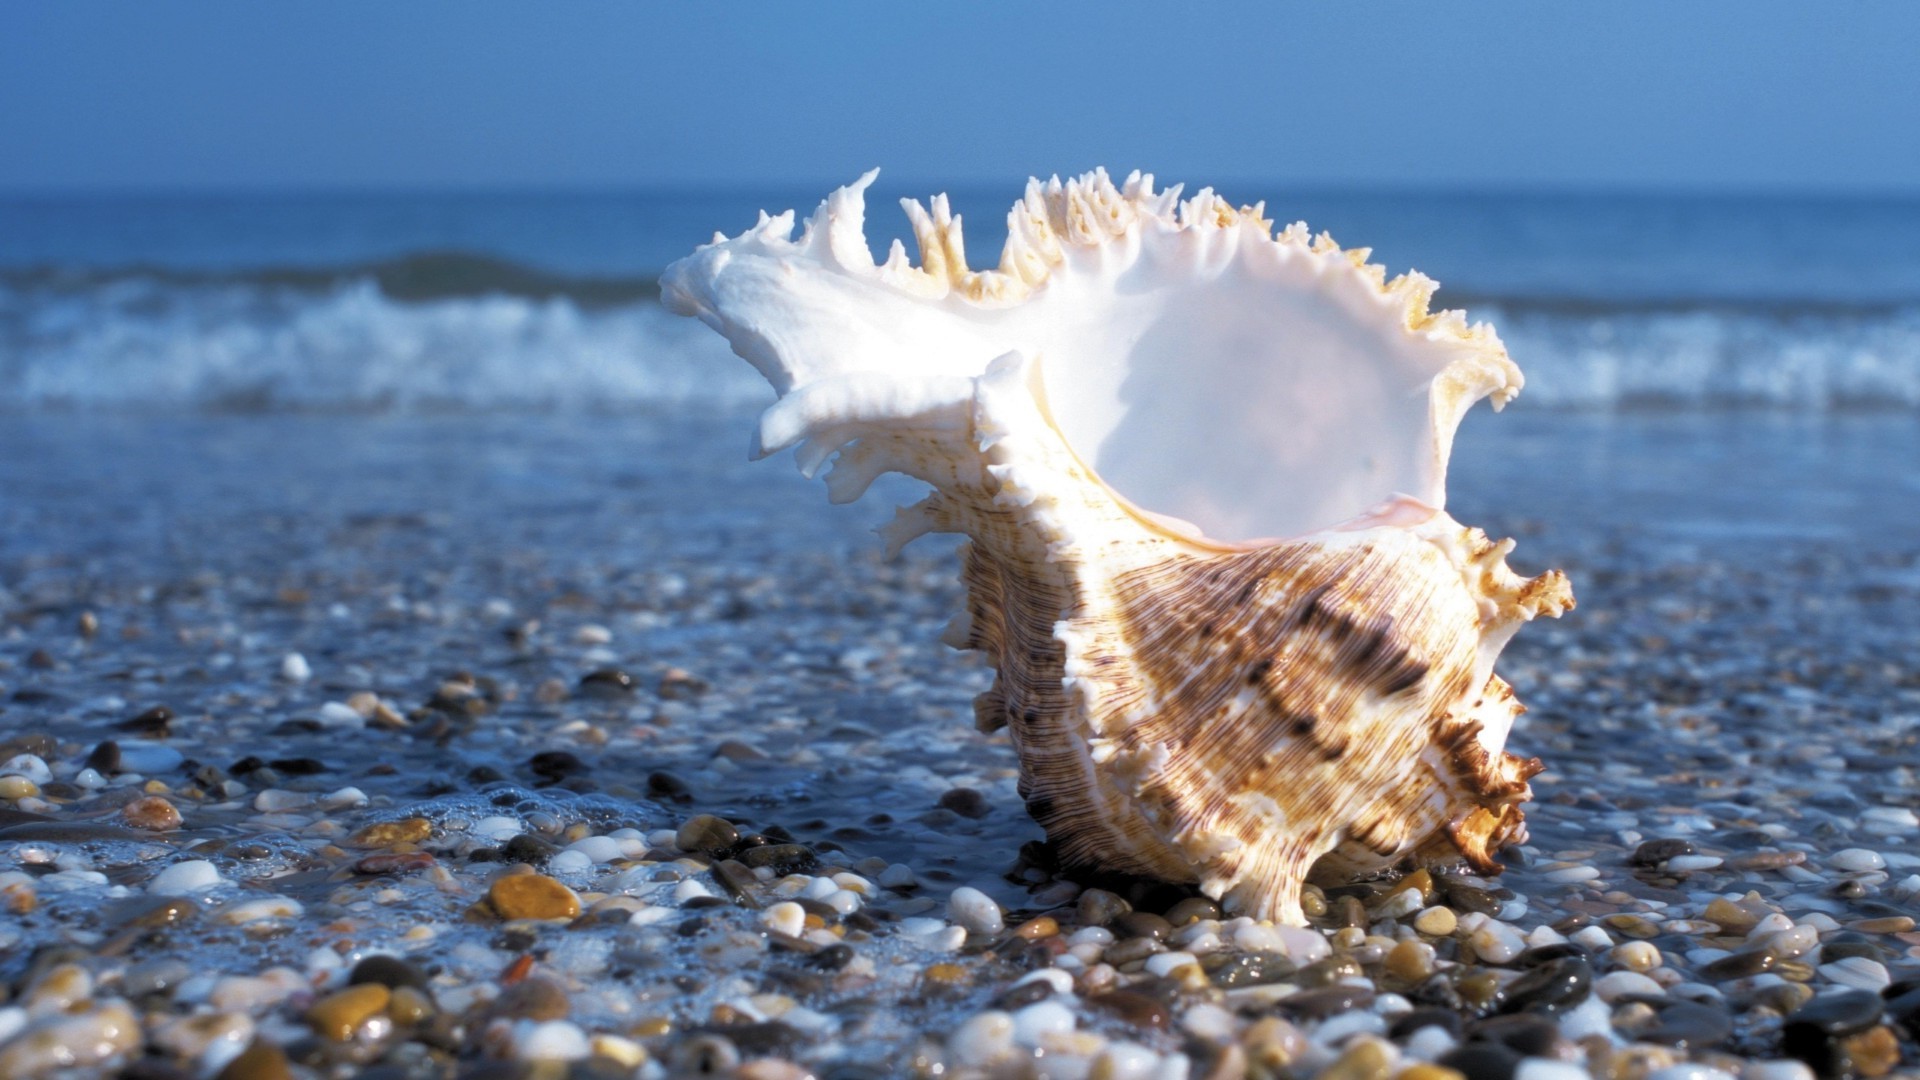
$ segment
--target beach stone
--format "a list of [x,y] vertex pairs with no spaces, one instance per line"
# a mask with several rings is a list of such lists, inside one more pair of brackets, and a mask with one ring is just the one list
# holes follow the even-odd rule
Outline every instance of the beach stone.
[[592,1055],[591,1044],[584,1030],[563,1018],[534,1023],[515,1043],[515,1055],[523,1060],[549,1062],[582,1061]]
[[777,875],[812,872],[818,865],[818,858],[812,850],[802,845],[789,843],[774,843],[745,848],[736,855],[739,862],[752,869],[770,869]]
[[1318,1020],[1337,1014],[1369,1006],[1374,1001],[1374,991],[1366,987],[1347,984],[1337,984],[1317,989],[1305,990],[1291,995],[1279,1001],[1279,1008],[1291,1015]]
[[1552,1014],[1574,1007],[1587,998],[1592,989],[1593,971],[1588,961],[1581,956],[1563,956],[1537,966],[1503,988],[1505,1002],[1499,1009],[1504,1013],[1529,1011]]
[[1335,1062],[1317,1074],[1316,1080],[1385,1080],[1392,1075],[1392,1068],[1397,1054],[1378,1038],[1360,1037],[1354,1039]]
[[396,989],[403,987],[425,988],[428,984],[428,975],[413,964],[399,957],[382,954],[374,954],[361,959],[351,970],[348,980],[350,985],[373,983]]
[[111,1000],[87,1003],[33,1022],[0,1047],[0,1077],[33,1077],[59,1070],[92,1068],[138,1049],[144,1041],[139,1020],[125,1002]]
[[1646,975],[1636,972],[1623,970],[1611,972],[1599,977],[1594,984],[1594,991],[1602,1000],[1611,1003],[1628,995],[1665,996],[1666,990],[1662,985]]
[[1640,1041],[1695,1051],[1717,1046],[1733,1033],[1732,1018],[1721,1008],[1707,1004],[1668,998],[1657,1004],[1658,1013],[1655,1024],[1638,1032],[1636,1036]]
[[1170,1012],[1165,1004],[1145,994],[1129,990],[1117,990],[1091,996],[1086,999],[1089,1006],[1114,1016],[1127,1026],[1134,1029],[1167,1029],[1170,1025]]
[[1416,983],[1430,976],[1435,969],[1435,950],[1431,945],[1415,940],[1401,940],[1385,956],[1384,966],[1387,973],[1405,983]]
[[257,1037],[246,1048],[220,1071],[215,1080],[294,1080],[290,1063],[284,1051],[272,1043]]
[[725,819],[714,815],[702,814],[689,819],[675,833],[675,845],[684,851],[713,855],[717,855],[732,849],[739,839],[739,833],[736,827]]
[[571,1001],[566,991],[552,979],[536,976],[523,979],[506,988],[488,1007],[492,1015],[509,1019],[542,1022],[564,1019],[571,1014]]
[[1076,910],[1080,925],[1091,927],[1105,927],[1120,915],[1133,909],[1126,900],[1111,892],[1097,888],[1087,890],[1078,897]]
[[984,893],[971,887],[963,886],[954,891],[949,901],[948,912],[951,919],[972,934],[987,935],[998,934],[1005,928],[1000,906]]
[[1832,962],[1819,965],[1818,972],[1831,981],[1845,986],[1877,993],[1888,986],[1892,980],[1886,966],[1875,960],[1862,956],[1846,956]]
[[1524,939],[1516,929],[1509,925],[1495,920],[1489,920],[1468,935],[1467,940],[1478,957],[1490,964],[1503,965],[1517,957],[1525,948]]
[[1451,908],[1444,906],[1434,906],[1421,911],[1415,918],[1413,924],[1415,929],[1422,934],[1438,937],[1449,937],[1457,930],[1458,918]]
[[975,1068],[985,1067],[1010,1054],[1013,1048],[1015,1027],[1012,1015],[999,1009],[978,1014],[961,1023],[947,1040],[948,1049],[959,1065]]
[[938,801],[938,806],[968,819],[979,819],[990,815],[992,807],[985,796],[977,790],[971,788],[959,787],[943,792]]
[[797,902],[784,901],[770,906],[762,913],[762,920],[769,930],[791,937],[798,937],[805,932],[806,912]]
[[1501,1044],[1525,1057],[1559,1057],[1565,1051],[1566,1043],[1560,1034],[1559,1025],[1552,1020],[1542,1016],[1521,1014],[1495,1016],[1483,1019],[1470,1028],[1470,1037],[1475,1040]]
[[356,846],[365,848],[390,847],[404,843],[418,843],[430,838],[432,831],[431,823],[425,818],[413,817],[399,820],[368,825],[354,834],[350,842]]
[[580,679],[578,685],[580,691],[584,696],[606,700],[630,697],[637,691],[638,683],[629,673],[615,667],[605,667],[589,672]]
[[169,865],[150,880],[147,886],[149,892],[153,894],[175,896],[205,891],[218,886],[223,880],[214,864],[205,860],[188,860]]
[[1829,865],[1842,872],[1853,873],[1882,870],[1886,868],[1886,859],[1879,853],[1868,849],[1858,848],[1847,848],[1833,854],[1828,860]]
[[1164,917],[1171,926],[1179,928],[1196,921],[1209,919],[1218,920],[1222,914],[1220,907],[1215,901],[1205,897],[1190,897],[1180,901],[1167,911]]
[[1643,842],[1634,851],[1629,860],[1634,866],[1655,867],[1673,858],[1691,855],[1696,852],[1695,846],[1688,840],[1677,838],[1660,838]]
[[1133,910],[1117,916],[1108,926],[1119,936],[1129,938],[1150,938],[1157,941],[1165,941],[1173,931],[1172,923],[1161,916]]
[[1514,1080],[1523,1056],[1498,1042],[1468,1042],[1444,1054],[1433,1064],[1455,1071],[1469,1080]]
[[540,874],[515,874],[496,879],[489,888],[488,903],[502,919],[570,919],[578,916],[581,910],[579,900],[572,890],[557,880]]
[[349,987],[321,998],[308,1009],[306,1016],[309,1026],[321,1037],[337,1041],[349,1041],[363,1023],[381,1013],[390,1002],[391,992],[388,987],[374,982]]

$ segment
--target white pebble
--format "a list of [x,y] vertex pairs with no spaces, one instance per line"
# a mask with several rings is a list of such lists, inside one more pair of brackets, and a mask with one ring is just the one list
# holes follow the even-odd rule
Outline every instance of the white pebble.
[[792,937],[797,937],[803,933],[805,928],[805,911],[796,903],[787,901],[774,904],[766,909],[762,917],[765,924],[773,931]]
[[576,629],[574,636],[576,643],[584,645],[602,645],[609,644],[612,640],[612,632],[607,628],[597,624],[585,624]]
[[312,675],[312,669],[308,662],[302,654],[295,652],[286,654],[281,663],[280,672],[282,679],[294,682],[304,682],[310,679]]
[[1413,914],[1423,907],[1423,899],[1418,889],[1408,888],[1394,894],[1374,911],[1373,918],[1380,919],[1397,919]]
[[1154,1080],[1168,1075],[1159,1057],[1144,1046],[1126,1041],[1116,1041],[1109,1044],[1094,1057],[1090,1074],[1109,1080]]
[[496,842],[508,840],[524,832],[524,826],[518,819],[505,816],[490,816],[476,821],[469,830],[472,835]]
[[1576,1064],[1537,1057],[1527,1057],[1522,1060],[1514,1073],[1514,1080],[1588,1080],[1589,1074],[1585,1068]]
[[359,711],[344,703],[335,701],[329,701],[321,706],[318,712],[317,719],[323,727],[335,729],[356,729],[365,727],[366,719]]
[[1189,1006],[1181,1018],[1181,1025],[1190,1033],[1208,1041],[1223,1042],[1234,1037],[1240,1025],[1234,1014],[1219,1006],[1204,1002]]
[[1673,871],[1682,872],[1712,869],[1721,866],[1724,860],[1720,857],[1705,855],[1681,855],[1670,858],[1666,863],[1666,868]]
[[1013,1014],[1013,1040],[1023,1046],[1038,1046],[1043,1036],[1071,1032],[1076,1024],[1072,1010],[1062,1003],[1049,999],[1026,1006]]
[[[1558,884],[1578,882],[1592,880],[1600,876],[1599,868],[1589,866],[1573,866],[1550,871],[1543,875],[1545,881]],[[1670,860],[1668,865],[1671,867],[1676,860]]]
[[1880,853],[1862,848],[1848,848],[1835,853],[1827,860],[1833,868],[1849,873],[1879,870],[1885,869],[1886,861]]
[[1419,1027],[1405,1039],[1404,1054],[1415,1060],[1432,1062],[1458,1045],[1458,1040],[1443,1027],[1436,1023]]
[[843,889],[838,889],[821,899],[822,901],[844,916],[859,910],[863,903],[861,895],[851,890]]
[[1362,1034],[1383,1035],[1389,1028],[1385,1018],[1374,1013],[1356,1010],[1331,1017],[1319,1024],[1312,1033],[1311,1038],[1324,1046],[1333,1047],[1356,1035]]
[[1809,1066],[1802,1062],[1790,1059],[1748,1062],[1742,1069],[1742,1080],[1815,1080],[1815,1074]]
[[949,916],[958,924],[971,933],[986,935],[997,934],[1005,928],[1002,913],[998,904],[984,893],[971,887],[963,886],[954,891],[949,902]]
[[1661,985],[1649,976],[1634,971],[1614,971],[1600,977],[1594,984],[1594,991],[1602,1001],[1611,1002],[1626,994],[1642,994],[1661,995],[1666,992]]
[[558,872],[575,872],[588,869],[593,865],[594,860],[585,853],[570,848],[554,855],[549,861],[548,869]]
[[696,879],[689,878],[681,881],[675,887],[672,894],[674,902],[682,904],[691,899],[702,897],[710,897],[714,895],[711,890]]
[[837,890],[838,886],[829,877],[816,877],[808,880],[799,895],[808,899],[822,900]]
[[217,913],[216,920],[227,925],[239,925],[271,919],[295,919],[304,913],[304,907],[297,900],[282,896],[269,896],[226,905]]
[[149,892],[160,895],[181,895],[208,890],[221,884],[222,880],[214,864],[204,860],[190,860],[172,864],[156,874],[147,887]]
[[1877,993],[1892,982],[1888,969],[1879,962],[1865,957],[1851,956],[1818,966],[1819,973],[1835,983]]
[[1489,963],[1503,964],[1517,956],[1525,947],[1524,940],[1516,929],[1501,922],[1489,921],[1473,932],[1469,939],[1476,955]]
[[1274,931],[1283,943],[1285,953],[1296,966],[1303,967],[1325,958],[1331,954],[1331,946],[1323,935],[1316,930],[1287,926],[1275,926]]
[[1013,1019],[1008,1013],[996,1010],[978,1014],[963,1022],[948,1039],[948,1048],[958,1063],[964,1066],[981,1067],[989,1065],[1012,1050],[1015,1027]]
[[902,864],[895,863],[888,866],[878,877],[878,883],[881,887],[891,889],[911,889],[919,883],[912,869]]
[[43,759],[34,754],[19,754],[0,765],[0,776],[9,775],[16,775],[25,777],[38,785],[44,785],[52,780],[51,771]]
[[1651,1071],[1647,1075],[1646,1080],[1736,1080],[1732,1074],[1700,1064],[1686,1063],[1673,1065]]
[[254,809],[263,813],[283,813],[307,807],[313,803],[313,797],[309,794],[281,789],[267,788],[257,793],[253,801]]
[[1197,963],[1197,959],[1193,954],[1186,952],[1164,952],[1148,957],[1145,964],[1146,973],[1156,977],[1166,977],[1179,968]]
[[319,804],[324,809],[329,811],[342,809],[363,807],[369,804],[369,798],[360,788],[349,786],[337,790],[322,797]]
[[1597,996],[1590,996],[1578,1006],[1561,1014],[1559,1018],[1559,1026],[1563,1037],[1574,1042],[1592,1036],[1610,1036],[1612,1032],[1611,1021],[1611,1010],[1603,999]]
[[1862,812],[1862,819],[1878,822],[1890,826],[1903,829],[1920,827],[1920,815],[1916,815],[1911,808],[1892,806],[1879,806],[1869,808]]
[[524,1060],[549,1061],[565,1061],[582,1060],[592,1055],[591,1046],[586,1034],[578,1025],[566,1020],[551,1020],[530,1024],[517,1035],[515,1043],[518,1056]]
[[624,857],[625,851],[620,841],[608,836],[589,836],[570,845],[567,850],[577,852],[583,855],[594,863],[608,863]]
[[1613,947],[1613,940],[1604,928],[1596,925],[1583,928],[1570,935],[1569,940],[1595,951],[1600,951]]
[[1745,940],[1750,943],[1754,943],[1772,934],[1792,928],[1793,924],[1790,918],[1780,912],[1772,912],[1760,919],[1747,933]]
[[1104,947],[1113,943],[1115,938],[1111,931],[1103,927],[1085,927],[1076,931],[1067,938],[1068,946],[1093,945]]

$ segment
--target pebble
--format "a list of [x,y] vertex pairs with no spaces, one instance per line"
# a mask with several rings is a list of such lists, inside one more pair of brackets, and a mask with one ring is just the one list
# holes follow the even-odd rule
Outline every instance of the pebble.
[[716,856],[732,849],[739,839],[739,832],[733,824],[720,817],[704,814],[688,819],[675,833],[675,843],[680,850]]
[[1641,995],[1664,996],[1666,991],[1662,985],[1646,975],[1631,971],[1614,971],[1601,976],[1594,982],[1594,991],[1602,1000],[1611,1002],[1627,995]]
[[1818,970],[1820,974],[1833,982],[1846,986],[1877,993],[1893,982],[1886,966],[1872,959],[1860,956],[1849,956],[1832,962],[1819,965]]
[[578,896],[561,882],[541,874],[507,875],[495,880],[488,890],[488,903],[502,919],[534,919],[539,920],[570,919],[579,915],[581,909]]
[[347,987],[319,999],[307,1011],[306,1018],[310,1027],[321,1037],[338,1041],[351,1039],[363,1023],[380,1014],[387,1006],[392,995],[389,987],[376,983],[366,983]]
[[227,925],[244,925],[267,920],[295,919],[304,914],[305,908],[299,901],[284,896],[271,896],[241,901],[224,906],[215,916],[215,921]]
[[515,1039],[516,1056],[529,1061],[571,1061],[582,1060],[592,1056],[593,1050],[586,1033],[577,1025],[567,1020],[556,1019],[530,1024]]
[[1719,868],[1725,862],[1721,857],[1704,855],[1681,855],[1668,859],[1665,865],[1669,871],[1680,873],[1692,872]]
[[280,665],[280,676],[289,682],[302,683],[308,681],[313,673],[310,664],[302,654],[296,652],[285,654]]
[[63,1069],[95,1067],[140,1048],[143,1040],[140,1022],[131,1009],[121,1000],[94,1001],[29,1024],[0,1048],[0,1077],[33,1077]]
[[1420,933],[1438,937],[1450,936],[1455,932],[1458,922],[1456,915],[1451,909],[1445,906],[1434,906],[1421,911],[1415,918],[1413,925]]
[[948,1048],[959,1065],[977,1068],[989,1065],[1010,1053],[1014,1045],[1015,1023],[1012,1015],[1001,1011],[989,1011],[971,1017],[958,1026],[948,1040]]
[[1504,964],[1516,957],[1525,947],[1524,939],[1516,929],[1502,922],[1490,919],[1471,933],[1467,939],[1477,956],[1491,964]]
[[180,827],[180,812],[178,807],[158,796],[148,796],[135,800],[121,808],[121,817],[134,828],[145,828],[150,832],[170,832]]
[[877,883],[884,888],[894,890],[906,890],[915,888],[919,882],[913,870],[903,864],[894,863],[887,866],[878,876]]
[[1074,1012],[1059,1001],[1048,999],[1024,1007],[1012,1014],[1012,1040],[1023,1046],[1039,1046],[1044,1037],[1073,1031],[1076,1023]]
[[413,817],[394,821],[382,822],[366,826],[353,835],[351,843],[362,848],[389,847],[407,843],[417,843],[429,839],[432,833],[432,823],[423,818]]
[[762,913],[762,920],[769,929],[789,937],[799,937],[805,930],[806,912],[799,904],[789,901],[772,904]]
[[1856,848],[1848,848],[1838,851],[1828,858],[1829,865],[1843,872],[1854,873],[1886,869],[1886,859],[1879,853],[1868,849]]
[[222,884],[223,880],[217,868],[212,862],[204,860],[188,860],[174,863],[162,870],[149,881],[147,888],[150,893],[168,896],[185,895],[212,889]]
[[951,919],[970,933],[985,936],[1000,933],[1004,928],[1002,911],[998,904],[984,893],[971,887],[963,886],[954,890],[949,901],[948,912]]

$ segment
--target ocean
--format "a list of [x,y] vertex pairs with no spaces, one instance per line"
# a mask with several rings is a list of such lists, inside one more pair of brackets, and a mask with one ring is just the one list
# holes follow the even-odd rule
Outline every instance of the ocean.
[[[713,235],[750,226],[760,210],[810,212],[827,186],[758,191],[540,194],[76,195],[0,197],[0,408],[415,411],[621,408],[766,400],[766,391],[700,327],[664,316],[654,301],[657,272]],[[1288,193],[1251,184],[1222,190],[1247,201],[1263,195],[1276,222],[1303,220],[1348,245],[1369,244],[1391,274],[1415,267],[1443,283],[1437,302],[1494,323],[1529,377],[1520,408],[1599,410],[1760,408],[1803,412],[1920,407],[1920,200],[1679,195]],[[1011,189],[955,192],[974,265],[995,265]],[[877,254],[906,228],[900,215],[885,184],[870,195],[869,230]]]

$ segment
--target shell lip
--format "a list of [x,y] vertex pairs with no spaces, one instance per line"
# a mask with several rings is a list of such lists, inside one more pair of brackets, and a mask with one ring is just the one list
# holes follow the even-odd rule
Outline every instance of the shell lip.
[[1096,468],[1080,453],[1054,418],[1041,374],[1044,355],[1035,354],[1027,368],[1028,386],[1039,414],[1078,467],[1127,514],[1150,532],[1202,555],[1222,555],[1261,550],[1328,533],[1360,532],[1385,527],[1413,529],[1430,521],[1444,511],[1414,496],[1397,492],[1352,518],[1289,535],[1233,541],[1210,537],[1195,523],[1172,515],[1155,512],[1133,501],[1104,479]]

